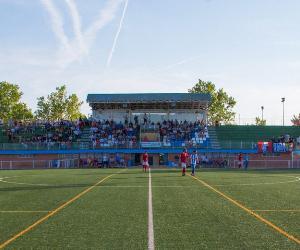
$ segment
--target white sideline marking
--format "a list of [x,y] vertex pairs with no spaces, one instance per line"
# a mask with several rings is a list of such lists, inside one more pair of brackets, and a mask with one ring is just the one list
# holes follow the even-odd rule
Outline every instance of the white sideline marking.
[[49,213],[52,211],[42,211],[44,210],[38,211],[40,210],[34,211],[28,211],[24,210],[26,211],[19,210],[21,211],[15,210],[8,211],[4,210],[5,211],[0,211],[0,213]]
[[51,186],[53,185],[45,184],[40,184],[36,183],[36,184],[29,183],[15,182],[10,181],[6,181],[2,179],[0,179],[0,182],[11,184],[23,185],[36,186]]
[[274,182],[270,182],[254,183],[245,183],[229,184],[219,184],[213,186],[248,186],[265,185],[269,185],[282,184],[298,182],[300,181],[300,177],[294,176],[285,176],[283,177],[295,178],[295,180],[288,181]]
[[272,209],[274,210],[270,209],[272,210],[254,210],[252,211],[263,212],[300,212],[300,209],[278,209],[280,210]]
[[153,220],[153,214],[152,197],[152,188],[151,171],[149,167],[149,185],[148,202],[148,250],[153,250],[155,249],[154,244],[154,237]]

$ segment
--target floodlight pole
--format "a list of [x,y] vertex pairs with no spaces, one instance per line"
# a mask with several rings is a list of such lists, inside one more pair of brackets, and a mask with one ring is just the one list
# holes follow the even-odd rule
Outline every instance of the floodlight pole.
[[264,119],[264,106],[261,106],[262,116],[262,122]]
[[282,96],[281,101],[283,105],[283,126],[285,126],[285,120],[284,122],[285,118],[285,104],[284,106],[285,102],[285,97],[283,97]]

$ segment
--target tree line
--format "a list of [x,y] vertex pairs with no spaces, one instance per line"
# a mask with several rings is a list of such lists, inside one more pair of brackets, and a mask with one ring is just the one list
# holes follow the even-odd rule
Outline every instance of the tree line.
[[[23,93],[18,85],[3,81],[0,84],[0,119],[4,121],[13,120],[29,120],[38,119],[50,121],[65,120],[75,120],[86,116],[79,111],[83,103],[76,94],[68,94],[66,85],[59,86],[52,92],[48,95],[37,98],[37,107],[35,113],[30,109],[27,104],[21,101]],[[233,124],[235,120],[235,115],[234,108],[236,105],[236,100],[231,96],[222,88],[217,88],[215,84],[209,81],[205,81],[199,80],[192,88],[187,91],[190,93],[201,93],[210,94],[211,98],[211,102],[208,108],[208,123],[212,125],[224,124],[227,125]],[[300,126],[300,115],[294,115],[291,121],[293,125]],[[255,125],[262,126],[266,125],[266,121],[256,117],[255,120]]]
[[[208,121],[210,125],[222,124],[229,125],[233,124],[235,119],[235,112],[233,111],[236,104],[236,100],[226,92],[223,88],[217,89],[215,84],[209,81],[203,81],[199,79],[198,83],[195,84],[193,88],[188,90],[191,93],[206,93],[210,94],[212,99],[210,105],[208,109]],[[255,117],[255,125],[260,126],[267,126],[267,120],[259,117]],[[294,115],[291,120],[293,126],[300,126],[300,112],[298,115]]]
[[67,89],[65,85],[58,87],[53,92],[48,95],[37,98],[37,107],[35,113],[30,109],[27,104],[21,101],[23,93],[18,85],[3,81],[4,82],[0,82],[0,119],[6,122],[10,120],[25,121],[29,121],[34,119],[38,119],[50,121],[67,120],[75,120],[79,118],[84,116],[80,111],[81,106],[83,103],[76,94],[68,94]]

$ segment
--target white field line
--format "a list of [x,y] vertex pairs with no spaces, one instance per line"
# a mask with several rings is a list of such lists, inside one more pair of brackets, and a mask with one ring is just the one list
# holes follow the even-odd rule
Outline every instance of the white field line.
[[[103,188],[148,188],[148,186],[131,186],[123,185],[125,186],[120,185],[114,186],[110,185],[106,185],[104,186],[100,186]],[[196,186],[180,186],[176,185],[178,186],[152,186],[152,188],[193,188]]]
[[[16,182],[8,181],[4,180],[4,178],[0,178],[0,182],[11,184],[23,185],[36,186],[43,186],[47,187],[48,186],[55,187],[55,186],[59,187],[61,185],[52,184],[54,185],[48,184],[34,183],[30,183]],[[134,185],[115,185],[117,186],[109,185],[104,185],[102,186],[96,186],[97,189],[97,187],[106,188],[148,188],[148,186]],[[163,186],[152,186],[152,188],[192,188],[196,186],[181,186],[177,185],[169,186],[165,186],[161,185]],[[8,177],[4,177],[6,178]]]
[[248,186],[265,185],[269,185],[282,184],[298,182],[300,181],[300,177],[292,176],[287,176],[285,177],[297,178],[294,180],[289,181],[275,182],[269,182],[253,183],[247,183],[231,184],[222,184],[212,185],[215,186]]
[[0,211],[0,213],[49,213],[52,211],[42,211],[44,210],[38,211],[40,210],[34,211],[30,211],[24,210],[26,211],[18,210],[10,210],[12,211],[6,210],[8,211],[4,210],[2,211]]
[[273,209],[269,210],[254,210],[252,211],[261,212],[300,212],[300,209],[282,209],[274,210],[276,209],[272,210]]
[[41,184],[37,183],[35,184],[29,183],[15,182],[10,181],[6,181],[2,179],[0,179],[0,182],[11,184],[23,185],[36,186],[53,186],[49,184]]
[[[217,187],[228,186],[246,186],[267,185],[284,184],[289,183],[300,182],[300,177],[296,176],[286,175],[276,175],[279,176],[291,178],[295,178],[295,180],[287,181],[271,182],[251,183],[247,183],[227,184],[220,184],[212,185]],[[49,186],[53,187],[54,186],[60,186],[58,185],[53,184],[37,183],[28,183],[20,182],[8,181],[5,179],[25,177],[23,176],[8,176],[6,177],[0,177],[0,182],[4,183],[21,185],[36,186],[45,186],[45,187]],[[127,185],[122,186],[118,185],[119,186],[105,185],[107,186],[102,186],[100,187],[109,188],[144,188],[148,186],[130,185],[131,186]],[[166,186],[162,185],[160,186],[152,186],[152,188],[184,188],[195,187],[193,186],[178,186],[180,185]],[[29,176],[40,176],[38,175],[26,175]]]
[[153,219],[153,214],[152,197],[152,183],[151,174],[151,170],[149,167],[149,185],[148,202],[148,250],[153,250],[155,249],[154,242],[154,236]]

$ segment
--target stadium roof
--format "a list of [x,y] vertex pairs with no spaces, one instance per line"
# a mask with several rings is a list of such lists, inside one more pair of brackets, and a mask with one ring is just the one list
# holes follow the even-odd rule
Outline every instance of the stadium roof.
[[198,101],[205,101],[210,102],[211,98],[212,97],[208,94],[204,94],[184,93],[137,93],[133,94],[89,94],[87,98],[87,102],[90,103],[116,102],[120,103],[127,102],[175,102]]
[[124,109],[139,110],[170,109],[194,109],[207,109],[208,105],[211,100],[211,96],[208,94],[180,93],[135,93],[133,94],[89,94],[87,97],[87,101],[93,109]]

